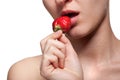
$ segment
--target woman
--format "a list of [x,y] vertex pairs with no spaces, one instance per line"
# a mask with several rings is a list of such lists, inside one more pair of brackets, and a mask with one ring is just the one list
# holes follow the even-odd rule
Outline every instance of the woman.
[[8,75],[8,80],[120,80],[120,56],[120,42],[114,35],[111,29],[110,21],[109,16],[109,0],[43,0],[43,2],[46,8],[51,15],[54,19],[61,16],[69,16],[71,19],[72,27],[68,33],[64,34],[63,34],[61,30],[58,31],[51,34],[46,37],[41,41],[41,45],[42,55],[40,56],[25,59],[15,64],[11,67],[9,72]]

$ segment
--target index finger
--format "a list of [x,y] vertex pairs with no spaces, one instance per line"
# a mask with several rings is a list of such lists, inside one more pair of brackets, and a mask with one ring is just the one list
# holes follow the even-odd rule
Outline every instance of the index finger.
[[40,43],[42,50],[44,50],[44,48],[48,39],[52,39],[55,40],[59,39],[62,35],[62,31],[60,30],[58,30],[58,31],[51,34],[46,37],[47,38],[42,39]]
[[50,39],[55,39],[55,40],[61,37],[62,35],[62,30],[58,30],[58,31],[51,34],[49,36]]

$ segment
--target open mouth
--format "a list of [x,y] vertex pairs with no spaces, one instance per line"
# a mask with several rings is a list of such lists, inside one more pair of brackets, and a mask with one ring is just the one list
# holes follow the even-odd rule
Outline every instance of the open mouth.
[[70,11],[64,11],[63,13],[62,11],[62,16],[67,16],[71,18],[72,18],[78,15],[79,13],[80,12]]

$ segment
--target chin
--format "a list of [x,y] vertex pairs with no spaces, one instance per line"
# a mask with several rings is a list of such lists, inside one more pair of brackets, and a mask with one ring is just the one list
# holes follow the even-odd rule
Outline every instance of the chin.
[[86,34],[80,33],[80,31],[77,31],[73,32],[75,31],[69,31],[71,32],[67,33],[68,36],[73,39],[80,39],[86,36],[84,35]]
[[81,39],[86,37],[90,35],[91,33],[92,32],[87,29],[82,29],[82,31],[79,27],[79,29],[75,29],[77,30],[73,29],[71,30],[66,34],[73,39]]

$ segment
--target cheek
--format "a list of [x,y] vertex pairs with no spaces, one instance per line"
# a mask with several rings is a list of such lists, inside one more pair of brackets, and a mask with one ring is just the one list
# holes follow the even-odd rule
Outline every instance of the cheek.
[[95,5],[92,5],[87,8],[85,8],[85,10],[83,12],[83,22],[85,22],[87,24],[92,26],[93,27],[99,26],[99,25],[103,19],[106,15],[108,11],[107,12],[108,8],[107,10],[107,5],[102,3],[100,4],[96,3]]
[[92,32],[97,28],[101,26],[100,25],[104,18],[105,14],[105,12],[103,11],[101,12],[97,11],[95,12],[89,12],[88,15],[87,13],[83,19],[83,23],[82,21],[80,25],[84,27],[82,28],[81,26],[82,31],[83,29],[85,34],[87,33],[88,34]]
[[89,17],[96,18],[103,16],[107,11],[109,1],[107,0],[86,0],[86,4],[85,2],[83,6],[84,10],[83,8],[83,15],[84,13],[86,17],[87,15],[88,19]]
[[55,2],[50,0],[43,0],[43,3],[48,12],[50,13],[53,18],[57,17],[56,16],[57,11]]

